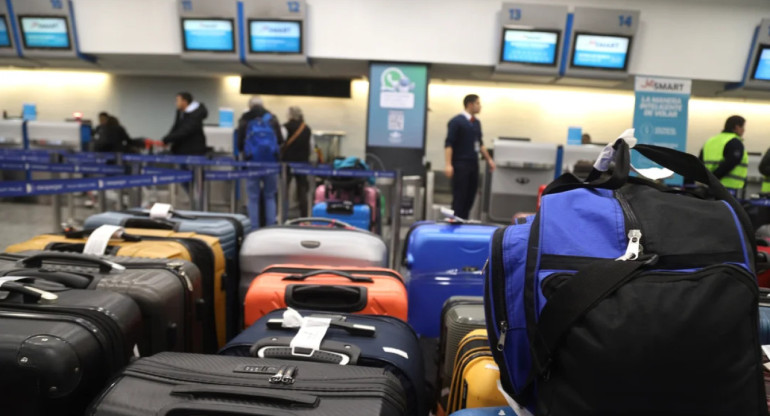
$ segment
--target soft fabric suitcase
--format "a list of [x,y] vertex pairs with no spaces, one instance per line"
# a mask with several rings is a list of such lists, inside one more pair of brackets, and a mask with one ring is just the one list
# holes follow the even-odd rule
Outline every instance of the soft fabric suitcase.
[[428,272],[441,272],[452,269],[457,269],[467,271],[477,271],[482,269],[489,255],[489,245],[492,235],[499,227],[493,225],[466,223],[454,221],[443,221],[439,222],[421,221],[412,225],[406,237],[402,254],[402,264],[413,274]]
[[[207,338],[206,342],[215,341],[217,345],[209,345],[208,350],[223,346],[226,340],[226,298],[222,280],[225,272],[225,261],[221,247],[217,238],[190,232],[177,232],[162,230],[129,228],[118,238],[111,238],[108,242],[106,253],[111,255],[137,257],[179,259],[190,261],[199,268],[202,279],[202,288],[205,308],[210,308],[205,313],[205,319],[213,319],[212,325],[216,328],[216,338],[212,340]],[[29,250],[49,250],[73,252],[82,252],[91,231],[68,232],[64,235],[52,234],[45,234],[15,245],[9,246],[6,251],[11,253]]]
[[[306,360],[339,364],[347,360],[346,365],[387,368],[396,375],[401,382],[407,397],[408,407],[406,414],[423,415],[427,413],[423,377],[423,361],[417,337],[413,330],[404,321],[388,316],[360,315],[301,310],[297,311],[304,317],[331,318],[333,323],[328,329],[320,346],[321,350],[307,354],[293,354],[292,341],[298,332],[298,328],[283,328],[285,308],[267,314],[230,342],[220,353],[225,355],[252,356],[263,358],[283,358],[293,360]],[[355,331],[364,327],[368,332],[360,333]]]
[[400,275],[391,269],[367,267],[358,268],[354,267],[310,266],[291,264],[282,264],[268,267],[254,279],[247,293],[244,305],[244,321],[246,326],[252,325],[263,316],[274,310],[289,307],[293,308],[393,316],[406,321],[408,312],[406,288]]
[[373,231],[373,223],[371,219],[371,209],[368,205],[362,204],[355,204],[349,201],[342,202],[324,202],[316,203],[312,209],[312,217],[328,218],[342,221],[355,227],[366,230]]
[[454,269],[443,272],[424,272],[417,274],[412,274],[407,284],[409,300],[409,323],[421,337],[439,337],[441,330],[441,314],[444,303],[453,296],[474,296],[479,297],[483,296],[484,278],[482,271],[463,271]]
[[133,299],[141,310],[144,330],[139,345],[139,352],[143,355],[164,351],[212,352],[216,350],[214,339],[215,330],[213,320],[209,319],[202,291],[202,282],[200,272],[194,264],[181,260],[174,260],[85,255],[52,251],[30,251],[13,254],[7,253],[0,254],[0,276],[33,276],[37,278],[60,282],[76,289],[98,289],[121,293]]
[[105,224],[136,228],[144,228],[163,229],[187,232],[193,232],[218,238],[226,259],[226,274],[224,284],[226,293],[227,315],[227,339],[233,338],[237,333],[240,316],[240,303],[237,296],[238,286],[237,282],[240,272],[238,255],[245,236],[251,231],[251,222],[247,216],[240,214],[217,213],[197,211],[173,210],[168,211],[169,218],[151,218],[150,210],[133,209],[121,212],[110,212],[94,215],[88,218],[84,225],[84,229],[93,229]]
[[164,353],[134,361],[94,403],[87,414],[93,416],[197,415],[310,416],[339,416],[343,415],[400,416],[406,415],[406,401],[402,387],[396,377],[385,369],[269,359],[172,353]]
[[[239,290],[240,299],[242,304],[252,280],[267,267],[276,264],[303,264],[307,265],[322,264],[331,266],[358,267],[388,267],[389,261],[388,249],[384,241],[378,236],[366,231],[348,228],[332,220],[324,219],[303,219],[288,222],[287,225],[266,227],[249,234],[244,242],[240,255],[241,276]],[[331,224],[331,226],[311,226],[297,225],[306,222]]]
[[454,363],[451,387],[448,402],[447,414],[461,409],[479,407],[497,406],[507,404],[497,387],[499,379],[499,370],[494,361],[489,346],[487,334],[485,329],[471,331],[461,342]]
[[0,394],[3,399],[1,414],[20,416],[34,415],[47,416],[70,416],[81,415],[88,404],[130,360],[141,332],[141,314],[138,307],[129,297],[114,292],[70,289],[60,284],[38,279],[22,278],[16,280],[6,277],[0,279]]
[[500,406],[496,407],[491,407],[479,408],[465,409],[459,410],[451,414],[451,416],[517,416],[517,413],[513,411],[513,409],[508,406]]
[[[757,249],[756,263],[757,283],[760,288],[770,288],[770,246],[758,244]],[[763,244],[767,244],[766,240],[762,239],[757,242],[763,242]]]

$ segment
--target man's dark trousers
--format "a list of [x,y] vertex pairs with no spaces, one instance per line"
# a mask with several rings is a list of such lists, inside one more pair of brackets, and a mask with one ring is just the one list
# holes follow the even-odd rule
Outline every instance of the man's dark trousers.
[[455,215],[464,219],[468,219],[472,208],[478,187],[479,171],[479,165],[478,161],[472,160],[467,161],[457,161],[453,162],[454,173],[452,179],[452,192],[453,196],[452,207]]

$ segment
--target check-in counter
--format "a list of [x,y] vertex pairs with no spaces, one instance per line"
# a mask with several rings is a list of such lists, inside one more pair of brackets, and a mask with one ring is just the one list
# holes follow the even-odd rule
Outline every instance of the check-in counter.
[[[206,137],[206,146],[212,149],[214,156],[219,157],[234,157],[234,129],[230,127],[204,126],[204,133]],[[231,189],[237,182],[215,181],[206,183],[209,188],[209,201],[212,206],[217,207],[229,206]],[[211,166],[209,170],[230,170],[230,167],[221,167]]]
[[540,186],[549,183],[554,179],[557,155],[559,150],[556,143],[536,143],[506,140],[495,140],[494,145],[494,160],[497,168],[492,175],[489,210],[489,217],[495,221],[509,223],[514,214],[520,212],[535,212],[537,204],[537,194]]
[[24,148],[24,120],[0,120],[0,148],[5,149],[20,149]]
[[562,171],[563,173],[575,171],[575,165],[581,161],[589,161],[593,164],[601,152],[604,146],[594,145],[567,145],[563,147],[563,156]]
[[30,149],[65,149],[75,151],[81,150],[83,141],[81,123],[77,122],[62,122],[40,121],[35,120],[27,122],[27,129]]

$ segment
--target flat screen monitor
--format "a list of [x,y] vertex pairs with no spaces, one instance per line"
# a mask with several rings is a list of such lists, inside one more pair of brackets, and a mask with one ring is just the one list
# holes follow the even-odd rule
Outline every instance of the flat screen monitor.
[[19,20],[21,28],[23,45],[27,49],[69,50],[72,48],[67,19],[66,17],[58,16],[19,16]]
[[5,16],[5,15],[0,14],[0,48],[6,48],[11,47],[10,34]]
[[560,32],[556,31],[528,30],[516,29],[503,29],[503,39],[500,62],[517,63],[550,66],[555,66],[557,61],[557,54]]
[[758,80],[770,81],[770,45],[761,45],[759,49],[752,76],[753,79]]
[[626,71],[628,62],[628,54],[631,41],[631,37],[614,35],[605,35],[585,33],[576,33],[571,64],[574,67],[608,70]]
[[194,52],[235,52],[234,24],[233,19],[214,19],[182,18],[182,24],[183,46],[185,51]]
[[251,53],[258,53],[302,54],[302,29],[300,21],[268,20],[249,20],[249,45]]

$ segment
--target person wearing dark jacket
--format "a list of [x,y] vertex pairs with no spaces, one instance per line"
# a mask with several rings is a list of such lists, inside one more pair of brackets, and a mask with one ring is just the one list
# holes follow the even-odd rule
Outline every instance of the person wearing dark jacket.
[[177,155],[206,155],[206,139],[203,130],[203,120],[208,117],[208,112],[204,104],[194,101],[191,94],[187,92],[180,92],[176,97],[176,106],[177,110],[174,123],[170,131],[163,139],[164,144],[169,145],[171,153]]
[[[278,174],[247,178],[248,208],[249,215],[253,230],[260,228],[260,204],[264,195],[264,225],[268,226],[276,223],[277,203],[276,199]],[[274,133],[278,146],[283,145],[283,137],[280,124],[276,116],[265,109],[262,99],[258,96],[252,96],[249,101],[249,111],[243,114],[239,120],[237,133],[239,154],[244,154],[250,122],[258,118],[263,118],[266,114],[270,114],[269,124]],[[278,161],[278,155],[275,155],[275,161]]]
[[[283,125],[286,130],[287,140],[281,148],[281,160],[285,162],[295,162],[308,163],[311,149],[311,137],[312,133],[310,127],[305,123],[302,111],[299,107],[293,106],[289,108],[289,121]],[[296,179],[296,189],[300,213],[300,217],[309,217],[308,192],[309,188],[307,175],[291,175],[288,179],[290,183],[293,178]]]
[[125,129],[116,117],[112,116],[105,112],[101,112],[99,116],[100,123],[94,133],[94,145],[93,150],[97,152],[123,152],[127,149],[131,139]]
[[763,177],[762,186],[760,192],[764,194],[770,193],[770,149],[768,149],[764,155],[760,163],[759,170]]

